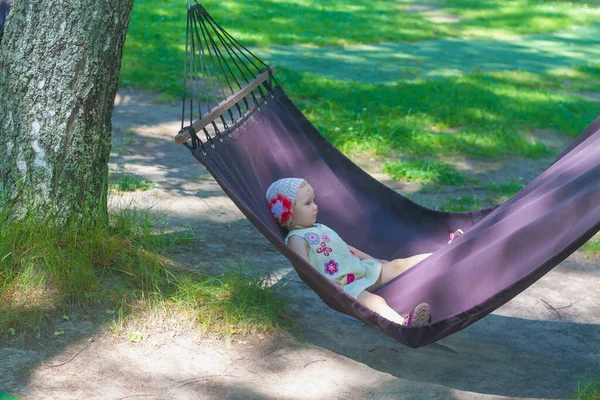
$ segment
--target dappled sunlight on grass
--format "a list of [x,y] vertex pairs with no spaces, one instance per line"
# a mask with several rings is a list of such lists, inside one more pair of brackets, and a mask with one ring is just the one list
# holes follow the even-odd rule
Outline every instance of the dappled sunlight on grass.
[[569,35],[559,32],[551,34],[519,36],[495,40],[466,38],[422,41],[418,43],[396,42],[351,45],[342,48],[329,46],[318,48],[306,46],[287,46],[275,45],[266,50],[256,49],[259,55],[277,65],[307,72],[333,79],[392,84],[399,80],[403,80],[456,77],[471,73],[519,70],[544,73],[561,68],[600,63],[600,55],[597,38],[600,30],[600,25],[582,27],[569,31]]
[[[546,84],[526,86],[520,85],[524,78],[518,73],[505,74],[483,73],[457,78],[424,81],[400,82],[393,86],[355,83],[323,78],[307,73],[299,73],[282,69],[280,80],[292,98],[298,98],[299,107],[326,137],[342,150],[348,153],[366,151],[385,154],[392,149],[413,156],[454,156],[459,154],[492,159],[511,155],[535,158],[554,154],[541,143],[531,141],[524,137],[523,130],[547,128],[573,137],[583,130],[597,115],[598,105],[579,97],[555,91],[563,84],[556,79],[540,74],[524,73]],[[452,132],[440,131],[440,127],[453,127]]]
[[464,184],[470,180],[467,176],[458,172],[452,165],[443,162],[427,160],[412,160],[387,162],[383,167],[383,171],[389,175],[394,179],[406,180],[426,184],[436,184],[453,185]]
[[[215,20],[237,39],[247,45],[268,46],[272,44],[343,44],[351,42],[416,39],[434,36],[438,28],[417,15],[406,15],[395,10],[391,16],[385,11],[394,3],[389,1],[349,1],[325,4],[315,1],[290,2],[261,0],[252,2],[220,2],[209,0],[202,3]],[[148,0],[135,3],[125,46],[121,80],[121,85],[133,85],[155,90],[165,90],[174,95],[181,92],[184,54],[182,47],[185,43],[187,3],[177,1]]]
[[566,28],[575,25],[597,22],[600,15],[597,4],[586,2],[539,1],[531,0],[446,0],[440,2],[440,8],[451,13],[461,16],[462,20],[456,24],[456,29],[461,29],[466,36],[489,37],[536,32],[549,32]]
[[[376,65],[370,59],[364,67],[374,68],[374,74],[393,74],[397,80],[400,74],[407,76],[427,76],[433,65],[428,59],[440,60],[439,50],[435,50],[435,42],[428,42],[433,48],[422,47],[424,42],[419,44],[417,54],[406,55],[403,51],[389,48],[391,42],[408,41],[468,36],[467,26],[477,26],[480,31],[477,36],[491,37],[496,35],[493,25],[488,29],[491,17],[500,14],[507,3],[498,1],[439,3],[441,9],[464,16],[463,20],[456,24],[436,23],[428,20],[427,14],[408,11],[412,2],[384,0],[368,1],[364,0],[323,3],[313,0],[291,2],[272,0],[260,0],[249,2],[207,0],[202,3],[219,24],[245,45],[272,48],[276,45],[341,45],[375,43],[384,43],[380,57],[393,58],[392,71],[381,62]],[[176,1],[145,0],[135,3],[125,45],[120,83],[168,93],[172,97],[180,96],[184,54],[187,4]],[[506,15],[496,22],[508,33],[525,33],[548,32],[593,20],[598,7],[588,8],[578,4],[556,2],[544,2],[560,11],[549,16],[539,2],[521,0],[510,2],[509,9],[520,10],[520,15]],[[490,41],[477,48],[477,43],[468,43],[469,50],[486,57],[507,51],[506,47],[518,49],[532,41],[528,39],[518,45],[511,43],[504,44],[494,52],[484,51],[494,44]],[[550,37],[551,45],[544,57],[550,59],[561,59],[569,49],[556,38]],[[518,60],[513,57],[509,59],[523,68],[539,68],[536,54],[529,54],[530,49],[525,49]],[[465,63],[461,62],[455,65],[433,68],[439,76],[450,76],[459,74]],[[581,56],[582,48],[593,52],[594,45],[582,46],[595,38],[588,34],[570,57]],[[531,19],[537,15],[548,20],[551,24],[527,24],[525,19]],[[444,42],[444,51],[456,53],[456,49],[450,50],[460,42]],[[352,62],[365,61],[363,48]],[[410,65],[404,65],[402,57],[414,59]],[[278,61],[277,57],[266,57],[268,61],[289,65]],[[352,57],[351,53],[346,50],[339,56]],[[504,64],[507,59],[500,57],[495,62]],[[468,15],[474,10],[479,10],[480,15]],[[331,57],[317,56],[331,62]]]

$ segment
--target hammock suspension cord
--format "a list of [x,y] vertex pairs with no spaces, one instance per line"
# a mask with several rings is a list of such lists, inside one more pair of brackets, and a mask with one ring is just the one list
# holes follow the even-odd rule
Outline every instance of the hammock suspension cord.
[[[247,124],[247,120],[255,118],[252,113],[254,109],[260,110],[260,103],[267,103],[268,94],[277,83],[273,75],[275,68],[267,65],[243,45],[236,40],[217,23],[199,3],[188,1],[188,11],[186,29],[186,42],[183,78],[183,95],[181,121],[181,129],[175,139],[176,143],[181,143],[193,151],[199,148],[205,155],[207,145],[214,148],[217,142],[223,142],[225,135],[232,137],[232,129],[239,131],[239,123]],[[202,131],[204,135],[203,140],[197,135]]]

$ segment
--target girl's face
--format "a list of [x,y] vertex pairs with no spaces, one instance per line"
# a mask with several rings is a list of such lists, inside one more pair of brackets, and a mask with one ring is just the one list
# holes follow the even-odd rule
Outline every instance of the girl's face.
[[290,225],[294,227],[300,227],[302,228],[312,226],[316,221],[318,208],[314,201],[315,196],[313,189],[307,182],[299,188],[297,193],[292,215],[292,219]]

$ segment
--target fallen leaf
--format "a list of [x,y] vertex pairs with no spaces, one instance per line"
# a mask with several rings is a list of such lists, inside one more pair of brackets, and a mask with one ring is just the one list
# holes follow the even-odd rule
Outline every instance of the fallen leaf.
[[130,332],[129,336],[129,340],[134,343],[137,343],[141,341],[143,337],[141,333],[137,332]]

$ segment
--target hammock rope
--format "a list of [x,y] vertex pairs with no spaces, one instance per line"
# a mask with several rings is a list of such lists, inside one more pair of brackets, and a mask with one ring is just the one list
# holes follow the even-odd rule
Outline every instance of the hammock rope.
[[[260,104],[267,101],[267,95],[277,83],[273,75],[274,69],[266,64],[251,51],[235,39],[209,15],[203,6],[196,2],[188,2],[188,11],[186,27],[186,52],[184,60],[184,86],[182,104],[181,128],[177,142],[185,145],[192,151],[199,149],[206,154],[206,145],[215,148],[216,140],[222,143],[225,135],[231,137],[233,129],[239,131],[238,122],[247,123],[247,119],[253,118],[252,112],[256,109],[260,110]],[[198,134],[202,130],[205,139],[200,139]]]

